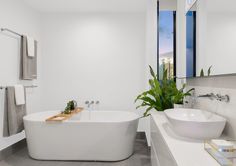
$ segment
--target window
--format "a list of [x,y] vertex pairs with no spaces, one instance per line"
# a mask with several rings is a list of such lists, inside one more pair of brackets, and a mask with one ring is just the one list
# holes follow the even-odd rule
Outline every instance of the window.
[[161,79],[163,76],[164,71],[167,70],[167,74],[169,78],[174,78],[176,70],[175,67],[176,52],[175,49],[175,28],[176,12],[174,11],[159,11],[159,37],[158,62],[159,79]]

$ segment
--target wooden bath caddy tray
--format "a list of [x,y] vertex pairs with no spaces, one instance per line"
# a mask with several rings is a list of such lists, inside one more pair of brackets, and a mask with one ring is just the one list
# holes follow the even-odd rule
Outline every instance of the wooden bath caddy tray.
[[56,122],[60,122],[64,121],[68,119],[74,115],[82,111],[84,109],[81,107],[79,107],[74,110],[72,110],[70,114],[65,114],[61,113],[50,117],[46,119],[46,122],[53,122],[51,121]]

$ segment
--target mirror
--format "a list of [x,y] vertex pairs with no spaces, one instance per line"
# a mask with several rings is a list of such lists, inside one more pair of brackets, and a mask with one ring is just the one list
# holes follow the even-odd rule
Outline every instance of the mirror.
[[187,12],[186,17],[186,77],[192,77],[209,76],[231,74],[236,74],[236,0],[197,0],[191,9]]

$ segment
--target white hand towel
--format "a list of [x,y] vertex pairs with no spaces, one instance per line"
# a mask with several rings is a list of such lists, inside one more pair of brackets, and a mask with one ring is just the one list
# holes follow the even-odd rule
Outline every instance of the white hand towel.
[[34,39],[31,37],[27,36],[27,44],[28,56],[33,57],[35,56],[35,50]]
[[16,85],[14,86],[15,90],[15,97],[16,105],[24,105],[25,103],[25,93],[23,85]]

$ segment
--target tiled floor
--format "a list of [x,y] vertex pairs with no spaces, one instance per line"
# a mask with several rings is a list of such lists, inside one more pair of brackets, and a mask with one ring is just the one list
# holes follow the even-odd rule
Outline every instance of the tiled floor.
[[57,161],[40,161],[32,159],[28,156],[27,148],[25,147],[21,149],[12,155],[8,157],[4,160],[0,161],[0,166],[151,166],[150,161],[150,151],[147,146],[145,141],[141,139],[137,139],[135,145],[135,149],[134,153],[131,157],[126,160],[118,162],[85,162]]

